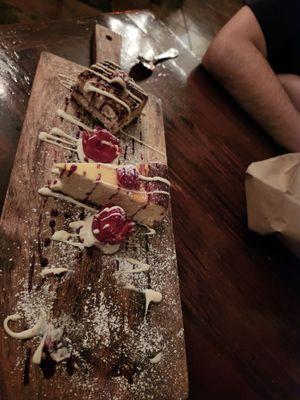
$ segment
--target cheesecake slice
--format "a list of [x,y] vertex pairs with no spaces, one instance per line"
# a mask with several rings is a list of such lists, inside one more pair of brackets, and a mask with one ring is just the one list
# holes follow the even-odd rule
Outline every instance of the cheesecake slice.
[[82,202],[89,203],[99,206],[110,204],[118,205],[124,209],[128,217],[141,224],[152,226],[154,223],[163,219],[168,208],[170,195],[170,183],[167,178],[167,165],[157,163],[119,166],[114,164],[90,163],[60,163],[55,165],[52,171],[54,175],[53,179],[49,183],[49,187],[52,191],[62,193]]
[[111,132],[115,133],[139,116],[146,102],[148,97],[141,87],[137,85],[129,75],[118,66],[112,62],[104,61],[106,62],[94,64],[79,74],[76,85],[72,88],[72,96],[79,105],[88,112],[106,128]]

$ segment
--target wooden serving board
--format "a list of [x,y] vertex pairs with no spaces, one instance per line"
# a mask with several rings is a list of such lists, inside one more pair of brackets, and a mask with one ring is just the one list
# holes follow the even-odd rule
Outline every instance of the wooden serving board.
[[[147,236],[141,227],[115,256],[104,256],[96,249],[89,249],[82,252],[63,243],[49,242],[54,229],[67,229],[70,222],[82,217],[82,210],[64,202],[39,196],[37,190],[46,184],[54,161],[74,160],[68,152],[38,140],[38,134],[41,130],[48,131],[55,126],[74,134],[78,129],[56,116],[56,109],[63,108],[75,115],[76,105],[67,100],[70,92],[59,82],[58,74],[64,74],[75,79],[83,67],[48,53],[42,53],[37,70],[16,156],[0,224],[1,323],[7,315],[19,312],[24,318],[19,322],[11,325],[14,330],[26,329],[34,324],[41,308],[45,310],[56,327],[63,325],[72,347],[72,357],[66,362],[56,364],[46,357],[39,367],[31,363],[32,356],[39,343],[37,339],[23,341],[10,338],[0,328],[0,344],[1,350],[0,375],[3,400],[78,398],[105,400],[142,399],[153,399],[160,400],[183,399],[187,397],[187,375],[184,340],[176,259],[170,211],[157,230],[157,235]],[[141,119],[128,129],[137,138],[148,143],[162,153],[156,152],[128,138],[123,137],[124,154],[119,162],[124,163],[157,161],[166,162],[163,122],[161,103],[157,98],[150,96]],[[119,282],[128,278],[116,274],[124,263],[124,257],[131,257],[150,264],[150,272],[130,276],[132,283],[139,287],[157,289],[164,295],[161,304],[151,304],[146,320],[144,318],[144,295],[123,288]],[[73,270],[62,277],[41,277],[40,273],[46,264],[50,266],[64,266]],[[148,361],[160,351],[163,357],[160,363],[154,365]]]

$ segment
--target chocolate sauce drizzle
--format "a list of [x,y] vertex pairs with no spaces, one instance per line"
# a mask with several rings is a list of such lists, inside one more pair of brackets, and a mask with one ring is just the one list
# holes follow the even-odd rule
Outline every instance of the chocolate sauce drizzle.
[[25,386],[29,385],[30,379],[30,372],[31,354],[31,349],[29,346],[26,351],[26,355],[24,363],[23,381],[24,386]]
[[30,293],[32,289],[33,277],[34,276],[35,262],[36,257],[34,253],[33,256],[32,255],[30,266],[28,280],[28,292]]

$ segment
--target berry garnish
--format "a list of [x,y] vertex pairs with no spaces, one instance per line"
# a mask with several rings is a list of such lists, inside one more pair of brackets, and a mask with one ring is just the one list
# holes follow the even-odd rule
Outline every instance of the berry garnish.
[[105,206],[93,219],[92,226],[92,230],[93,234],[101,243],[110,244],[118,244],[124,241],[127,237],[129,235],[133,233],[135,229],[135,223],[126,217],[125,211],[119,206]]
[[120,185],[121,186],[127,189],[134,190],[138,190],[140,187],[139,173],[135,167],[131,165],[128,165],[117,168],[117,178]]
[[113,162],[120,154],[120,142],[118,138],[117,138],[107,130],[97,127],[91,132],[85,131],[82,132],[82,142],[83,150],[86,156],[90,159],[96,162],[109,163]]

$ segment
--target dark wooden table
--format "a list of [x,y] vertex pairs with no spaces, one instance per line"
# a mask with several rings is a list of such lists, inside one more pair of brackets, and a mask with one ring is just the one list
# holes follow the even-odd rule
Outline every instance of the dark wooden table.
[[[137,55],[148,48],[157,52],[172,46],[180,51],[179,59],[160,65],[152,76],[141,82],[146,89],[163,99],[168,157],[173,188],[173,216],[179,266],[190,383],[190,399],[300,399],[300,278],[299,261],[275,238],[259,237],[247,229],[244,187],[245,170],[251,162],[279,154],[281,150],[273,144],[208,76],[193,56],[167,28],[147,12],[125,14],[105,15],[95,18],[17,26],[4,26],[0,30],[0,201],[2,206],[35,71],[40,52],[46,50],[87,66],[90,60],[90,41],[96,21],[123,35],[124,45],[121,62],[127,70],[134,65]],[[0,361],[0,393],[1,389],[1,369],[5,368],[5,359]],[[0,313],[1,322],[5,315]]]

